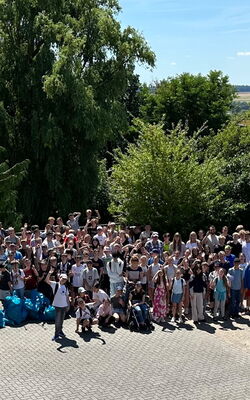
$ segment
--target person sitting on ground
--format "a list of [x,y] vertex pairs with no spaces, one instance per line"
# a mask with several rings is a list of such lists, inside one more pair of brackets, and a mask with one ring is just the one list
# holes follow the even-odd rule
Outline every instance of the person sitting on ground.
[[99,307],[97,311],[97,315],[96,316],[98,320],[98,323],[100,327],[106,327],[114,323],[115,322],[115,318],[112,314],[112,309],[110,300],[107,298],[108,299],[104,299],[102,303]]
[[129,296],[129,306],[133,308],[137,317],[140,328],[140,329],[144,329],[146,328],[146,324],[145,322],[147,318],[148,308],[147,304],[145,302],[145,293],[142,288],[141,282],[139,280],[135,285],[135,289],[132,290]]
[[126,309],[125,296],[123,295],[123,291],[122,287],[117,286],[116,293],[111,298],[111,302],[113,315],[116,321],[117,322],[122,321],[120,322],[124,324],[126,321]]
[[75,332],[78,333],[79,331],[79,327],[81,324],[82,328],[82,332],[85,332],[86,327],[89,331],[93,330],[91,328],[92,322],[91,313],[89,309],[86,305],[84,300],[80,298],[79,298],[77,302],[78,303],[78,307],[76,311],[76,328]]
[[107,293],[104,290],[100,289],[100,284],[98,283],[96,283],[93,288],[93,296],[92,296],[94,304],[94,308],[97,309],[102,303],[103,305],[103,301],[109,299],[109,297]]

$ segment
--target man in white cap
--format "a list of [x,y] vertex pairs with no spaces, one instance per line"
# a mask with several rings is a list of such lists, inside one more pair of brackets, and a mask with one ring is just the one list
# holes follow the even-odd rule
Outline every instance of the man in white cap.
[[104,246],[107,238],[106,234],[103,231],[103,230],[102,226],[98,225],[100,226],[97,226],[97,233],[98,234],[94,235],[93,239],[98,239],[99,242],[101,246]]
[[63,332],[63,322],[67,311],[69,306],[69,293],[68,289],[66,285],[68,278],[66,274],[62,273],[59,277],[59,282],[51,281],[49,276],[55,271],[51,269],[46,278],[46,282],[52,287],[54,298],[52,305],[55,307],[56,314],[55,321],[55,334],[51,340],[57,340],[57,339],[65,337],[65,335]]

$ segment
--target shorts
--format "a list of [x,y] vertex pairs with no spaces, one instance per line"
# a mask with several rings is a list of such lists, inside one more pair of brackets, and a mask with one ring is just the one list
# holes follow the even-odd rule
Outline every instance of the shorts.
[[182,301],[183,295],[183,293],[178,294],[174,294],[174,292],[171,297],[172,304],[173,303],[178,304]]

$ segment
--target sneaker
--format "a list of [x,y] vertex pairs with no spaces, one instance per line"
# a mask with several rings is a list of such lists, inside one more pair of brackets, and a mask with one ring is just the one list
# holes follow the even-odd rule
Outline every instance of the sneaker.
[[175,318],[173,316],[171,319],[172,324],[173,323],[175,322]]
[[59,334],[59,337],[63,338],[66,337],[66,336],[62,330]]
[[55,335],[52,337],[52,341],[55,341],[59,339],[59,335]]
[[87,326],[88,331],[91,332],[92,332],[92,329],[90,325],[88,328]]
[[177,320],[178,323],[182,323],[183,322],[182,317],[178,317],[180,318]]

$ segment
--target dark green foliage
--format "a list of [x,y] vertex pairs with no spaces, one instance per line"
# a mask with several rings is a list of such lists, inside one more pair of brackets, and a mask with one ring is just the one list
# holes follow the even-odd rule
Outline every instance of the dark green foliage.
[[180,121],[188,126],[190,136],[206,123],[206,129],[202,132],[207,134],[211,130],[218,131],[228,120],[228,115],[234,96],[235,89],[230,85],[228,76],[224,76],[221,71],[210,71],[207,76],[197,75],[192,75],[188,73],[184,73],[176,77],[164,80],[157,84],[154,92],[148,89],[148,93],[145,91],[144,101],[141,107],[141,115],[144,120],[151,123],[163,122],[166,131],[177,125]]
[[151,223],[154,229],[169,231],[179,230],[183,233],[187,233],[194,229],[207,226],[212,223],[219,224],[228,224],[233,228],[240,222],[246,224],[250,217],[250,126],[250,115],[233,120],[225,129],[212,136],[206,138],[206,152],[201,155],[200,150],[199,132],[190,139],[188,131],[179,125],[166,136],[161,126],[145,124],[141,121],[136,121],[135,129],[139,132],[139,138],[135,144],[130,144],[126,153],[117,152],[111,178],[111,201],[110,212],[116,214],[129,223]]
[[3,0],[0,4],[0,100],[3,105],[0,110],[0,139],[6,147],[11,166],[27,158],[31,161],[27,178],[20,189],[20,195],[18,205],[27,220],[42,221],[51,213],[57,211],[63,215],[71,209],[81,209],[92,203],[98,179],[98,154],[100,150],[126,120],[123,98],[133,74],[135,61],[154,65],[154,55],[142,37],[131,27],[122,30],[116,16],[119,10],[118,2],[114,0],[28,0],[11,1]]
[[28,165],[28,160],[16,164],[10,168],[7,160],[3,160],[5,159],[6,152],[4,148],[0,147],[0,207],[0,220],[3,222],[4,226],[12,225],[18,227],[20,222],[21,215],[16,212],[16,206],[19,200],[17,189],[17,187],[23,180],[26,174]]

